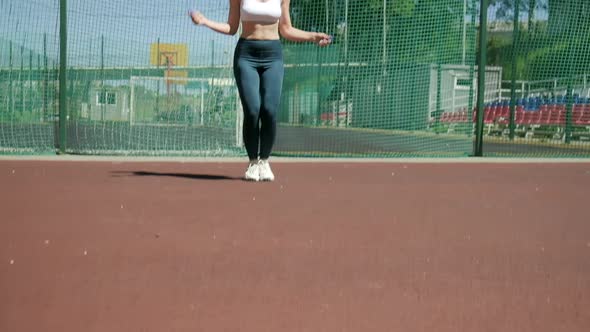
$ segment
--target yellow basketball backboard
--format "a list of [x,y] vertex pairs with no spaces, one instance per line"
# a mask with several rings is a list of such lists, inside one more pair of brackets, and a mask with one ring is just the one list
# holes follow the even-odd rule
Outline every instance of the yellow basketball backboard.
[[188,46],[185,44],[154,43],[153,43],[152,42],[150,52],[150,65],[169,67],[184,67],[188,66]]

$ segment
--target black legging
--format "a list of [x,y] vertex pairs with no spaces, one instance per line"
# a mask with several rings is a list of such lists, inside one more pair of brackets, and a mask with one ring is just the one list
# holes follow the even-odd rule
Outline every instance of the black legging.
[[282,48],[280,40],[252,40],[240,39],[237,44],[234,55],[234,73],[241,100],[244,115],[243,128],[243,137],[246,150],[250,160],[263,159],[268,159],[275,141],[277,116],[280,102],[284,71]]

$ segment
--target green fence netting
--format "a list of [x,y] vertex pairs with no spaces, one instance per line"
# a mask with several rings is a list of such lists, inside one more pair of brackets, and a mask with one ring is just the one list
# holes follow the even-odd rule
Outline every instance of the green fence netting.
[[59,34],[59,24],[58,20],[59,0],[38,2],[6,1],[0,2],[0,153],[42,153],[55,151],[57,104],[57,77]]
[[[241,132],[241,108],[231,69],[234,48],[239,36],[225,36],[193,25],[187,14],[188,9],[198,9],[213,20],[227,20],[229,0],[167,1],[67,0],[67,117],[64,137],[60,137],[58,92],[60,29],[60,6],[65,0],[1,1],[0,7],[0,153],[54,153],[62,141],[68,154],[229,156],[244,156]],[[303,0],[290,2],[293,25],[306,30],[326,32],[334,36],[334,43],[326,48],[284,41],[285,75],[278,136],[273,154],[280,156],[439,157],[472,155],[474,148],[474,124],[477,96],[477,46],[480,0]],[[484,156],[589,156],[587,119],[588,109],[587,67],[588,11],[584,1],[517,0],[492,2],[489,8],[488,41],[485,89]],[[528,122],[536,110],[541,123]]]
[[561,156],[565,157],[590,156],[590,48],[590,2],[583,0],[513,0],[496,2],[488,11],[491,19],[488,28],[487,66],[502,67],[502,79],[494,99],[486,104],[485,117],[484,156]]

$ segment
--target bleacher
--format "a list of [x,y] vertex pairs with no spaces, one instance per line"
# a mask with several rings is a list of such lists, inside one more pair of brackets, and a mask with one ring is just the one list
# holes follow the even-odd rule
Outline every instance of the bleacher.
[[[518,100],[516,106],[514,123],[517,132],[528,137],[539,135],[556,137],[563,133],[565,127],[567,110],[566,105],[567,99],[563,96],[551,97],[553,98],[540,97],[522,98]],[[510,123],[510,102],[506,100],[490,102],[485,105],[484,122],[487,134],[507,134]],[[590,98],[582,97],[575,95],[573,101],[571,124],[574,135],[580,136],[590,136]],[[453,125],[470,122],[468,110],[465,108],[454,111],[443,112],[439,122],[448,126],[451,131]],[[475,123],[477,117],[474,109],[470,120]]]

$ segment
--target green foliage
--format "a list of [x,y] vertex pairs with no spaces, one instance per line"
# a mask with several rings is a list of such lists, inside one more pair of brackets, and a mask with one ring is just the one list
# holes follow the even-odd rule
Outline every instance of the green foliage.
[[[346,57],[351,61],[375,61],[384,59],[378,55],[386,56],[389,62],[401,64],[406,63],[460,63],[463,46],[462,42],[464,2],[460,0],[400,0],[396,1],[370,0],[348,0],[348,11],[344,1],[303,0],[292,3],[294,25],[303,29],[325,31],[336,36],[335,44],[347,44]],[[468,6],[473,6],[475,0],[468,0]],[[473,42],[469,46],[474,47]]]
[[517,68],[516,80],[526,80],[531,81],[542,80],[586,74],[590,65],[590,55],[587,51],[587,46],[590,42],[590,36],[577,33],[569,34],[552,34],[547,27],[547,23],[536,25],[534,31],[521,27],[515,49],[513,50],[512,30],[508,36],[500,34],[493,34],[489,36],[487,55],[487,65],[503,67],[504,78],[508,80],[512,79],[512,63],[516,60]]

